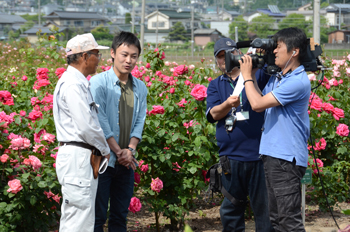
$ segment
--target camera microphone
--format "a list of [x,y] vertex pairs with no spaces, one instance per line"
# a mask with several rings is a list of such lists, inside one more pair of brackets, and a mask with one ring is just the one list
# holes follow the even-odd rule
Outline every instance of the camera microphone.
[[250,45],[252,41],[240,41],[242,42],[238,42],[236,43],[237,49],[242,48],[250,47]]

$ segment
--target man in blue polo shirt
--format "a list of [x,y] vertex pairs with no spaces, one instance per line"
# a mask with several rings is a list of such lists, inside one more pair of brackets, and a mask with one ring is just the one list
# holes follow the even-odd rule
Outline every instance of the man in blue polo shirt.
[[269,200],[269,208],[270,218],[275,231],[305,231],[302,221],[301,212],[301,194],[300,181],[305,173],[308,159],[307,140],[309,136],[309,127],[308,104],[311,88],[310,82],[301,62],[307,48],[307,39],[305,33],[301,30],[297,28],[286,28],[273,35],[278,47],[273,51],[276,57],[275,64],[283,70],[274,77],[272,77],[261,94],[254,86],[256,81],[252,71],[252,59],[248,56],[244,56],[240,62],[242,74],[245,80],[245,87],[247,95],[253,109],[258,112],[266,111],[264,128],[260,145],[260,152],[264,163],[266,182]]
[[[227,174],[222,174],[222,182],[225,189],[238,201],[243,201],[243,204],[234,205],[225,197],[220,209],[220,214],[224,232],[241,231],[245,231],[244,211],[245,212],[247,196],[249,195],[250,199],[250,203],[254,213],[256,225],[256,231],[261,232],[273,231],[268,215],[267,194],[265,183],[263,164],[259,157],[258,149],[260,142],[264,114],[253,111],[247,99],[244,89],[239,96],[230,96],[236,86],[240,73],[240,69],[236,66],[229,74],[225,70],[225,50],[232,50],[233,54],[238,55],[240,51],[236,49],[236,43],[232,40],[228,38],[224,38],[217,41],[214,47],[214,54],[218,67],[224,73],[210,83],[207,92],[207,109],[206,114],[208,121],[212,123],[217,122],[216,131],[216,136],[219,149],[220,162],[225,161],[230,170],[224,170]],[[268,81],[269,77],[262,71],[258,71],[256,77],[259,88],[263,89]],[[239,120],[232,127],[225,125],[227,119],[233,118],[232,114],[238,116]]]

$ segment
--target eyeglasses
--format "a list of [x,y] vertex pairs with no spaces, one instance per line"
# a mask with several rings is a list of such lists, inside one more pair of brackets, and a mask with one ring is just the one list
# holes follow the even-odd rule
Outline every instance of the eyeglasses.
[[102,58],[102,53],[86,52],[88,53],[86,54],[92,54],[96,56],[99,60]]

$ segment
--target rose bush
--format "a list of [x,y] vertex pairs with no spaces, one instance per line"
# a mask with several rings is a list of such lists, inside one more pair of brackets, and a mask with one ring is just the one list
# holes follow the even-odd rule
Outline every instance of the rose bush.
[[[327,72],[320,78],[316,78],[315,74],[310,74],[309,78],[313,87],[320,85],[318,88],[313,90],[310,99],[310,107],[309,111],[311,131],[311,136],[315,141],[309,140],[309,147],[310,154],[309,162],[310,166],[313,170],[313,182],[308,192],[309,196],[314,203],[319,205],[321,210],[327,210],[327,204],[321,188],[321,184],[318,176],[314,159],[314,154],[318,164],[327,196],[332,206],[338,202],[343,202],[349,199],[349,191],[350,181],[349,177],[350,165],[350,158],[349,147],[350,143],[348,126],[350,125],[350,104],[349,89],[350,91],[349,75],[350,55],[342,60],[336,60],[326,59],[325,63],[327,67],[333,67],[333,71]],[[314,145],[314,153],[311,145]]]
[[[58,48],[65,46],[57,41],[57,37],[48,39],[44,36],[39,39],[40,43],[35,49],[25,43],[1,44],[0,59],[2,66],[0,84],[0,168],[1,176],[0,191],[0,231],[46,231],[56,229],[60,215],[61,192],[55,171],[55,161],[58,149],[52,112],[53,102],[53,92],[55,85],[67,67],[65,63],[65,53]],[[141,209],[142,205],[148,205],[155,214],[158,229],[160,213],[169,218],[173,227],[182,227],[186,215],[192,207],[196,207],[194,201],[206,187],[208,181],[205,177],[207,168],[218,161],[215,133],[215,125],[208,123],[205,117],[206,101],[206,89],[210,81],[218,75],[208,68],[203,58],[202,64],[178,64],[174,62],[164,61],[165,53],[161,47],[155,50],[146,50],[143,63],[139,63],[131,73],[145,83],[149,91],[147,113],[142,141],[139,145],[137,157],[140,163],[135,175],[135,193],[141,195],[132,199],[129,210],[135,213]],[[314,170],[313,183],[308,193],[312,201],[320,205],[320,209],[325,209],[325,200],[317,177],[316,162],[319,167],[332,205],[349,199],[349,176],[350,171],[349,138],[349,88],[350,62],[348,58],[340,61],[326,60],[329,66],[333,66],[335,71],[327,73],[320,87],[310,97],[310,114],[311,134],[314,140],[309,142],[309,165]],[[110,69],[111,61],[102,59],[97,72],[102,72]],[[313,73],[310,77],[313,87],[320,83]]]

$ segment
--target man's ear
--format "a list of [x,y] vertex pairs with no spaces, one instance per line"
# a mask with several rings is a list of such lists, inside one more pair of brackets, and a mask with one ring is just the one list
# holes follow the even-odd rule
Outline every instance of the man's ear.
[[113,48],[110,50],[111,56],[114,60],[115,58],[115,53],[113,49]]
[[293,57],[297,57],[300,53],[300,49],[298,48],[294,48],[293,51],[292,57],[293,55]]

